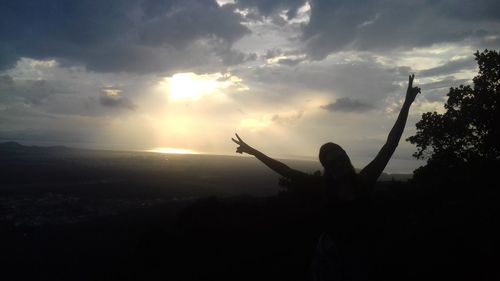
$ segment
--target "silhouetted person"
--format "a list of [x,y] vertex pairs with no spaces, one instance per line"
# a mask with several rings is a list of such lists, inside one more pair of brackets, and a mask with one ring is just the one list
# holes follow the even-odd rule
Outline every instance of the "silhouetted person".
[[[357,174],[346,152],[339,145],[329,142],[320,147],[319,158],[324,170],[321,184],[325,187],[328,198],[328,216],[327,231],[321,235],[318,242],[316,256],[313,261],[312,280],[366,280],[368,272],[366,257],[362,257],[364,243],[368,238],[367,219],[369,214],[363,213],[365,200],[369,196],[375,183],[383,171],[394,152],[402,135],[411,105],[420,91],[419,87],[413,87],[414,75],[410,75],[405,100],[398,117],[389,134],[386,142],[373,160]],[[236,152],[249,154],[254,156],[274,171],[293,182],[308,183],[312,185],[318,184],[318,177],[295,170],[280,162],[267,156],[246,143],[236,134],[236,139],[232,139],[238,146]]]

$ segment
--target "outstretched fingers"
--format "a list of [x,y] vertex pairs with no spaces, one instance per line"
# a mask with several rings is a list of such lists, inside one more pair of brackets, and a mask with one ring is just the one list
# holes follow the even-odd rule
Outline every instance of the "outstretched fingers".
[[242,146],[246,145],[245,144],[242,140],[238,135],[239,134],[235,134],[237,138],[237,140],[233,138],[231,138],[232,141],[238,145],[240,146],[238,148],[237,146],[236,152],[242,154],[243,152]]
[[232,138],[232,139],[235,143],[239,144],[243,143],[242,139],[236,134],[235,134],[237,139]]
[[409,75],[409,79],[408,86],[410,88],[412,88],[414,78],[414,74],[410,74],[412,75]]

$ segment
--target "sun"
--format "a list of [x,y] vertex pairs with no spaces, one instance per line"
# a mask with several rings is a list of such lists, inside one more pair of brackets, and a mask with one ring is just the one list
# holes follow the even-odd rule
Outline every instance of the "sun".
[[249,88],[244,84],[242,79],[230,73],[218,73],[199,74],[189,72],[185,73],[176,73],[169,77],[164,77],[159,81],[158,86],[161,92],[166,93],[169,100],[176,102],[195,101],[207,96],[221,100],[224,100],[223,96],[231,92],[236,92],[247,91]]
[[169,99],[176,101],[195,100],[199,99],[203,96],[213,93],[218,89],[218,77],[213,75],[197,75],[193,73],[178,73],[166,79],[167,88],[168,94]]

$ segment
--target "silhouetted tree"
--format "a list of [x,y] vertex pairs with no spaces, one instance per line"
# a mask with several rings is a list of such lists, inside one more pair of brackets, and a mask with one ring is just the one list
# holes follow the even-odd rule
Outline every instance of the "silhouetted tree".
[[475,57],[479,67],[479,73],[473,80],[473,87],[461,85],[457,88],[450,88],[445,106],[445,112],[442,114],[435,112],[424,113],[421,120],[416,124],[417,133],[406,140],[417,146],[417,152],[413,155],[419,159],[428,159],[427,164],[413,172],[416,180],[463,183],[472,180],[476,181],[494,171],[498,165],[500,156],[500,54],[494,50],[486,50],[482,53],[476,52]]

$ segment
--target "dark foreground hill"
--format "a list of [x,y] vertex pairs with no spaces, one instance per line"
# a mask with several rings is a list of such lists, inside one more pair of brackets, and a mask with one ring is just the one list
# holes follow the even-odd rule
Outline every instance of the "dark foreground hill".
[[[0,151],[0,185],[0,260],[2,280],[258,280],[307,280],[317,238],[324,231],[325,215],[321,202],[313,195],[286,191],[277,186],[277,177],[250,159],[219,156],[160,155],[145,153],[88,151],[63,148],[30,148],[9,144],[11,148]],[[366,206],[367,222],[365,240],[359,243],[367,248],[359,253],[371,262],[367,270],[372,280],[423,280],[436,278],[446,280],[499,280],[497,265],[500,260],[498,238],[499,193],[496,189],[482,187],[429,189],[401,182],[379,183],[379,190]],[[348,244],[361,240],[354,239],[343,241]]]

